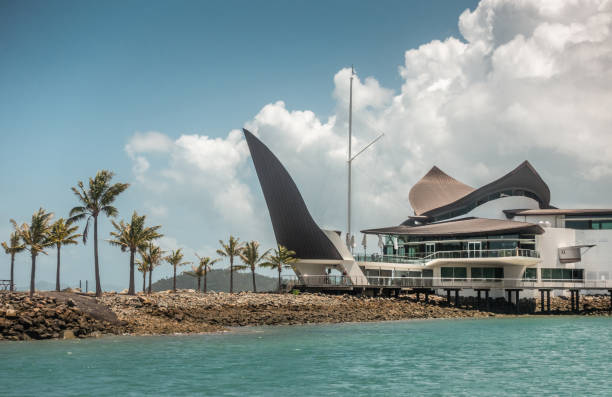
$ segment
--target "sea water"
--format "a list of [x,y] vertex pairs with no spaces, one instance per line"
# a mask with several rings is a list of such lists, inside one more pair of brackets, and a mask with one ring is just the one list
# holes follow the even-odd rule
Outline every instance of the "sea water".
[[81,340],[18,342],[0,342],[0,394],[10,396],[25,395],[40,396],[88,395],[105,396],[128,395],[216,395],[252,396],[293,395],[297,396],[414,395],[612,395],[612,318],[560,317],[526,317],[482,320],[438,320],[240,328],[227,333],[185,336],[111,337]]

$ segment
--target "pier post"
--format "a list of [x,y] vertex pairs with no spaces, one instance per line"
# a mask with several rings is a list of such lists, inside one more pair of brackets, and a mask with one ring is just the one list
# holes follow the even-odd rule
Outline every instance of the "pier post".
[[516,308],[516,312],[518,315],[520,311],[519,308],[519,301],[520,303],[519,296],[519,290],[516,290],[515,293],[515,300]]
[[570,311],[574,312],[574,291],[572,290],[570,290],[570,295],[571,293],[570,300],[570,304],[571,308]]
[[455,306],[458,307],[460,306],[459,301],[459,289],[455,289]]
[[541,299],[541,312],[543,312],[545,311],[544,298],[545,291],[541,289],[540,291]]
[[487,311],[490,311],[490,305],[489,294],[489,290],[485,290],[485,295],[486,307]]
[[429,291],[426,291],[425,294],[425,302],[428,303],[429,303]]
[[420,300],[420,293],[418,290],[416,293],[416,301],[419,302]]
[[580,312],[580,294],[579,290],[576,290],[575,293],[575,308],[576,312]]
[[510,304],[512,303],[511,297],[511,293],[512,291],[510,290],[505,291],[507,292],[507,303]]
[[480,308],[481,304],[481,290],[477,290],[477,307]]
[[447,305],[450,306],[451,304],[451,293],[450,289],[448,289],[446,290],[447,294]]
[[610,293],[610,304],[609,311],[612,311],[612,290],[607,291]]

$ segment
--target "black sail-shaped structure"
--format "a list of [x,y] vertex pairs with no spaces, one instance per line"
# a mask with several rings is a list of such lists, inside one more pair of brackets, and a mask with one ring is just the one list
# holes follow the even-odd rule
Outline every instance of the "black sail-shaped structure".
[[297,187],[288,172],[277,158],[260,140],[247,130],[243,129],[244,134],[250,151],[270,215],[277,243],[296,252],[296,256],[301,259],[317,259],[342,260],[341,255],[330,240],[314,221],[311,216]]

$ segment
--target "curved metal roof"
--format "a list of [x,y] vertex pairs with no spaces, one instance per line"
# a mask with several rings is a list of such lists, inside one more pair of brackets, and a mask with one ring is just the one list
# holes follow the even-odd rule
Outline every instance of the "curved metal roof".
[[277,243],[296,252],[296,256],[301,259],[342,259],[342,257],[331,241],[313,220],[297,187],[288,172],[277,158],[263,143],[247,130],[243,129],[244,134],[250,151],[270,215]]
[[471,236],[496,235],[514,233],[541,234],[545,231],[538,225],[531,223],[513,221],[496,219],[476,218],[471,217],[451,221],[432,223],[420,226],[398,226],[364,230],[360,231],[365,234],[385,234],[415,236]]
[[512,171],[498,179],[482,187],[475,190],[451,203],[430,210],[422,214],[432,217],[446,213],[472,204],[483,198],[487,198],[490,194],[506,190],[519,189],[531,192],[537,197],[541,208],[548,208],[550,203],[550,191],[547,185],[540,176],[532,165],[527,161],[525,161]]
[[409,193],[409,201],[416,215],[420,215],[437,208],[444,206],[457,200],[474,191],[475,189],[453,178],[441,170],[435,165],[431,170],[416,183],[411,189]]

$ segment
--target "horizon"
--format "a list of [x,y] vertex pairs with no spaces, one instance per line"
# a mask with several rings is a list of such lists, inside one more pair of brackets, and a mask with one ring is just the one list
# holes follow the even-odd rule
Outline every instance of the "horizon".
[[[113,181],[132,184],[117,200],[118,220],[129,218],[134,210],[147,216],[147,225],[162,225],[160,244],[164,250],[183,248],[187,261],[199,255],[214,256],[218,243],[233,234],[243,241],[258,240],[265,249],[275,246],[274,235],[241,127],[255,132],[290,172],[315,220],[323,228],[345,230],[348,85],[351,65],[355,64],[353,147],[358,150],[382,131],[387,135],[354,163],[354,230],[400,224],[411,212],[407,192],[433,165],[474,188],[497,179],[528,159],[551,189],[552,204],[561,207],[612,207],[612,137],[608,132],[612,116],[612,64],[606,58],[612,50],[611,10],[584,5],[470,1],[413,3],[386,1],[384,7],[340,1],[332,4],[268,2],[183,3],[145,2],[99,4],[64,1],[56,3],[4,1],[0,6],[0,34],[4,37],[0,67],[0,127],[4,193],[0,216],[0,241],[6,241],[12,229],[8,221],[26,222],[40,206],[64,219],[77,203],[69,189],[104,168],[117,173]],[[105,242],[112,225],[105,216],[100,221],[99,236],[102,289],[127,288],[129,255]],[[62,283],[73,286],[86,279],[93,283],[93,242],[62,248]],[[55,249],[37,260],[37,283],[55,280]],[[16,256],[16,286],[29,281],[29,258],[25,253]],[[171,266],[164,264],[153,271],[156,281],[171,274]],[[0,279],[8,278],[9,255],[4,256]],[[258,269],[258,273],[272,277],[275,272]]]

